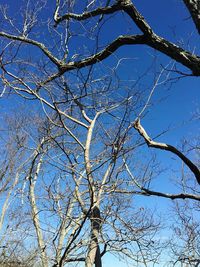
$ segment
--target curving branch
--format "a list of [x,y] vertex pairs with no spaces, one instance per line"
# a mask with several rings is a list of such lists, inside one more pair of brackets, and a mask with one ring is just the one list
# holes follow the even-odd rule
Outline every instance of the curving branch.
[[[168,56],[178,62],[182,64],[191,70],[193,75],[195,76],[199,76],[200,74],[200,57],[172,43],[158,35],[154,33],[153,29],[152,28],[147,22],[142,15],[141,15],[133,4],[131,0],[121,0],[120,2],[123,10],[124,10],[138,27],[144,34],[145,35],[147,39],[146,44]],[[191,2],[193,1],[188,1]],[[200,12],[199,10],[198,13]]]
[[127,172],[131,178],[133,182],[140,190],[125,190],[115,189],[113,190],[117,193],[140,195],[149,196],[156,196],[171,199],[171,200],[178,199],[191,199],[195,200],[200,201],[200,197],[199,195],[184,193],[173,194],[160,192],[161,191],[154,191],[141,185],[135,178],[129,168],[127,164],[125,159],[123,159],[125,168]]
[[43,81],[38,84],[38,89],[47,84],[62,76],[65,73],[72,70],[79,69],[89,66],[90,66],[98,62],[100,62],[107,58],[111,55],[119,48],[124,45],[144,44],[146,43],[146,39],[144,35],[133,35],[127,36],[129,35],[125,36],[120,36],[112,42],[99,52],[79,61],[73,61],[66,64],[60,64],[59,69],[59,71],[53,74]]
[[144,44],[146,43],[146,39],[144,35],[121,35],[116,39],[104,48],[104,49],[97,53],[82,60],[75,62],[70,62],[64,65],[62,65],[61,70],[63,72],[75,69],[79,69],[87,66],[92,65],[105,59],[111,55],[119,48],[124,45],[140,44]]
[[35,40],[27,38],[24,36],[18,36],[6,33],[6,32],[1,31],[0,34],[0,36],[8,39],[18,41],[24,43],[30,44],[39,48],[58,68],[61,64],[61,61],[56,58],[47,48],[44,44]]
[[64,65],[60,66],[60,73],[56,74],[49,79],[51,81],[66,72],[75,69],[80,69],[84,67],[92,65],[105,59],[112,55],[116,50],[125,45],[147,45],[159,51],[185,66],[192,71],[193,75],[200,76],[200,57],[193,54],[186,50],[185,50],[178,46],[154,34],[152,36],[140,35],[130,35],[120,36],[107,46],[101,51],[91,56],[79,61],[75,62],[70,62]]
[[120,3],[117,3],[111,6],[98,8],[94,10],[86,12],[81,13],[83,14],[67,13],[62,16],[58,16],[58,8],[56,9],[54,18],[55,24],[55,26],[61,22],[65,20],[68,20],[73,19],[79,21],[85,20],[90,18],[93,17],[101,15],[110,14],[114,13],[115,12],[120,10],[121,8],[122,7],[118,4]]
[[[182,48],[154,33],[152,28],[138,11],[133,4],[131,0],[119,0],[115,5],[98,9],[80,14],[69,13],[62,16],[57,19],[58,22],[63,20],[70,19],[82,20],[87,19],[102,14],[110,14],[116,11],[122,10],[130,16],[133,21],[138,27],[142,31],[143,35],[126,35],[120,36],[101,51],[89,57],[77,62],[70,62],[65,65],[61,66],[59,75],[61,75],[65,72],[73,69],[77,69],[85,67],[96,63],[103,60],[108,57],[112,54],[119,48],[124,45],[129,45],[144,44],[149,46],[152,48],[157,50],[173,59],[186,67],[191,70],[194,76],[200,76],[200,57]],[[200,16],[200,10],[196,13],[196,16]],[[184,0],[188,2],[192,2],[193,1]]]
[[155,34],[152,34],[154,35],[148,37],[148,42],[147,40],[146,44],[160,52],[168,56],[186,67],[192,71],[192,75],[196,76],[200,76],[200,58],[198,55],[194,55],[194,54],[174,44]]
[[194,54],[155,34],[152,28],[146,21],[143,16],[139,13],[133,4],[131,0],[119,0],[115,5],[97,9],[89,12],[85,12],[79,15],[71,13],[66,14],[61,17],[57,16],[59,5],[55,12],[55,16],[56,24],[63,20],[69,19],[73,19],[80,20],[87,19],[94,16],[105,14],[110,14],[116,11],[122,10],[130,16],[130,17],[142,32],[144,34],[138,35],[124,35],[120,36],[112,42],[99,52],[83,59],[79,61],[72,61],[65,64],[64,62],[56,58],[47,48],[44,44],[31,39],[27,38],[23,36],[17,36],[9,34],[4,32],[0,32],[0,36],[13,40],[19,41],[33,45],[37,47],[57,66],[59,70],[57,73],[53,74],[46,80],[40,83],[39,87],[40,87],[50,82],[63,75],[65,72],[76,69],[80,69],[84,67],[92,65],[103,60],[107,58],[111,55],[118,49],[122,46],[127,45],[147,45],[152,48],[157,50],[162,53],[168,56],[186,67],[191,70],[193,76],[200,76],[200,57]]
[[121,4],[121,9],[130,16],[130,17],[142,32],[147,35],[152,35],[153,33],[153,31],[151,27],[144,18],[138,11],[134,5],[133,4],[131,0],[119,0],[120,6]]
[[195,176],[198,183],[199,185],[200,183],[200,171],[198,167],[188,158],[177,149],[173,146],[165,143],[161,143],[153,141],[146,132],[144,128],[142,126],[140,122],[140,119],[137,119],[134,124],[134,127],[139,133],[143,138],[148,146],[150,147],[157,148],[159,149],[168,151],[176,155],[177,156],[185,163]]
[[191,16],[194,23],[199,34],[200,34],[200,1],[198,0],[183,0],[183,1],[185,4]]

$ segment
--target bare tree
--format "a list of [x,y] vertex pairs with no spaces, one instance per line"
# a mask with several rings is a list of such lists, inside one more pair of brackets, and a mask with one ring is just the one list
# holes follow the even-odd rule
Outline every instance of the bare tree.
[[[102,257],[108,252],[122,255],[145,266],[158,261],[160,244],[155,237],[159,224],[149,211],[132,206],[132,202],[136,195],[154,196],[172,199],[188,199],[199,201],[199,193],[190,188],[182,188],[180,193],[168,193],[152,189],[151,184],[153,177],[160,174],[153,157],[147,162],[138,162],[140,148],[147,144],[149,148],[169,151],[186,165],[194,177],[194,186],[200,183],[200,167],[182,151],[174,146],[169,144],[155,141],[147,132],[141,123],[146,114],[155,90],[159,86],[167,86],[173,79],[178,80],[182,77],[200,76],[200,59],[197,54],[158,35],[138,10],[132,0],[104,1],[64,1],[58,0],[53,4],[46,1],[29,1],[22,4],[16,20],[11,16],[7,7],[1,6],[1,49],[0,58],[2,91],[0,96],[15,101],[19,99],[26,105],[32,105],[38,117],[27,130],[26,144],[20,141],[20,149],[15,148],[13,153],[23,154],[24,160],[22,165],[14,165],[15,174],[7,195],[8,200],[18,182],[18,174],[23,176],[20,195],[28,200],[24,206],[28,210],[26,216],[31,234],[35,233],[34,240],[43,267],[51,266],[62,267],[71,262],[79,263],[84,262],[86,267],[102,267]],[[150,68],[136,78],[125,80],[119,70],[123,61],[135,61],[130,55],[118,56],[119,49],[125,46],[145,45],[161,53],[176,62],[160,68],[153,81],[148,80],[149,86],[141,89],[142,83]],[[110,28],[113,17],[126,25],[123,32],[117,29],[113,40],[102,38],[105,25]],[[198,32],[200,31],[198,1],[183,1]],[[2,173],[2,179],[12,164],[9,160],[4,166]],[[1,228],[4,220],[4,213],[8,208],[6,199],[2,213],[0,223]],[[127,26],[136,26],[140,34],[134,34]],[[7,180],[3,179],[2,191],[5,192]],[[26,220],[20,228],[26,227]],[[186,67],[186,71],[182,72],[182,66]],[[173,72],[175,77],[170,78]]]

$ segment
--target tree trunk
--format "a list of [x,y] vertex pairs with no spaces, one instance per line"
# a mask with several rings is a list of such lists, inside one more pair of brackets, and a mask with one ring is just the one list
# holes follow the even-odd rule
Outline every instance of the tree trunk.
[[87,255],[85,265],[87,267],[92,267],[95,263],[95,267],[102,267],[102,263],[101,259],[99,243],[98,239],[101,226],[101,220],[99,207],[95,206],[94,206],[91,212],[91,237],[88,254]]

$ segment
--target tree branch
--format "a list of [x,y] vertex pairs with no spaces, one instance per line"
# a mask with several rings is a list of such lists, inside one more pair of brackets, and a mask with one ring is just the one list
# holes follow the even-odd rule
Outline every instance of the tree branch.
[[[92,11],[83,13],[79,15],[71,13],[66,14],[63,16],[56,19],[57,23],[63,20],[72,18],[77,20],[81,20],[89,18],[95,16],[105,14],[109,14],[114,12],[118,10],[122,10],[127,13],[138,27],[143,33],[142,35],[126,35],[120,36],[101,51],[91,56],[76,62],[72,61],[65,64],[54,56],[43,44],[34,40],[21,36],[17,36],[9,34],[4,32],[0,32],[0,36],[13,40],[17,40],[22,42],[31,44],[40,48],[47,57],[59,68],[59,72],[52,75],[46,81],[42,82],[40,86],[42,86],[48,83],[61,76],[66,72],[75,69],[79,69],[96,63],[105,59],[115,52],[119,48],[124,45],[145,44],[157,50],[173,59],[186,67],[191,70],[194,76],[200,76],[200,57],[178,46],[155,34],[150,26],[143,17],[137,10],[130,0],[122,0],[117,2],[115,5],[97,9]],[[193,2],[191,1],[187,0],[187,2]]]
[[121,9],[123,9],[131,18],[141,31],[146,35],[152,35],[153,33],[153,31],[149,24],[148,24],[144,18],[137,10],[133,4],[131,0],[120,0]]
[[66,64],[60,64],[58,72],[53,74],[43,81],[38,85],[38,89],[50,82],[51,82],[60,77],[66,72],[71,70],[78,69],[95,64],[95,63],[100,62],[107,58],[111,55],[119,48],[125,45],[137,45],[142,44],[147,45],[159,51],[185,66],[192,71],[192,75],[196,76],[200,76],[200,57],[195,55],[168,41],[154,34],[152,37],[147,36],[143,35],[132,35],[120,36],[102,50],[95,54],[82,60],[75,62],[70,62]]
[[134,194],[148,196],[155,196],[167,198],[174,200],[175,199],[191,199],[200,201],[200,196],[197,195],[184,193],[174,194],[165,193],[151,190],[139,184],[139,183],[135,178],[131,172],[124,158],[123,162],[124,160],[125,167],[132,180],[136,186],[141,190],[139,191],[134,190],[127,191],[129,190],[119,190],[117,189],[113,190],[117,193],[132,194]]
[[79,69],[87,66],[92,65],[105,59],[115,52],[118,48],[124,45],[139,44],[145,44],[147,40],[146,39],[144,35],[121,35],[116,39],[104,48],[104,49],[97,53],[82,60],[75,62],[70,62],[66,64],[61,66],[61,71],[63,71],[63,72],[75,69]]
[[65,72],[70,71],[76,69],[80,69],[84,67],[92,65],[103,60],[107,58],[111,55],[120,47],[124,45],[144,44],[146,43],[146,39],[144,35],[133,35],[127,36],[129,35],[125,36],[120,36],[102,50],[99,52],[82,60],[75,62],[70,62],[66,64],[60,64],[59,69],[59,71],[55,73],[50,76],[45,80],[39,83],[38,88],[39,89],[43,86],[49,83],[62,76]]
[[200,171],[198,167],[189,159],[179,151],[179,150],[172,146],[168,144],[156,142],[151,139],[142,126],[139,119],[137,119],[134,124],[134,127],[144,139],[146,143],[149,147],[158,148],[158,149],[170,151],[172,153],[176,155],[185,163],[195,176],[198,183],[199,185],[200,183]]
[[59,60],[53,55],[52,54],[43,43],[27,38],[23,36],[18,36],[9,34],[4,32],[0,32],[0,36],[4,37],[8,39],[19,41],[23,43],[25,43],[30,44],[39,48],[58,68],[61,64],[61,61]]
[[130,45],[145,44],[159,51],[185,66],[192,71],[193,75],[200,76],[200,57],[195,55],[168,41],[160,37],[155,34],[151,35],[153,36],[139,35],[120,36],[101,51],[89,57],[77,62],[70,62],[65,65],[62,65],[60,69],[60,76],[65,72],[74,69],[79,69],[96,63],[101,61],[105,59],[115,52],[119,47],[126,45]]
[[200,34],[200,1],[198,0],[183,0],[183,1],[185,4],[191,16],[194,23],[199,34]]
[[[155,49],[163,53],[178,62],[182,64],[191,70],[194,76],[199,76],[200,74],[200,57],[189,52],[159,36],[154,33],[152,27],[148,24],[144,18],[137,10],[133,4],[131,0],[120,0],[122,8],[131,18],[138,27],[144,34],[147,39],[146,44]],[[192,2],[194,1],[185,0],[188,2]],[[200,11],[199,10],[195,16],[199,16],[197,15]]]
[[171,199],[173,200],[178,199],[190,199],[200,201],[200,196],[192,194],[185,193],[173,194],[166,193],[155,191],[153,191],[143,187],[141,187],[141,191],[133,190],[127,191],[129,190],[117,190],[119,189],[114,190],[115,193],[132,194],[148,196],[156,196]]
[[87,12],[85,12],[81,14],[70,13],[66,13],[66,14],[62,16],[58,16],[54,19],[56,24],[54,25],[56,26],[61,22],[65,20],[68,20],[73,19],[79,21],[85,20],[95,16],[107,14],[111,14],[121,9],[121,6],[117,3],[111,6],[98,8],[94,10]]

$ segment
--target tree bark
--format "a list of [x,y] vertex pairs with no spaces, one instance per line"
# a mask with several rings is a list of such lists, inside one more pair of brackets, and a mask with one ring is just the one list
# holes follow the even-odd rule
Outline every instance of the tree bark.
[[[29,180],[30,182],[29,191],[29,195],[31,207],[33,223],[36,231],[38,244],[40,251],[42,263],[42,267],[48,267],[48,262],[47,255],[45,249],[46,248],[41,229],[40,224],[39,217],[39,213],[36,202],[35,191],[35,187],[37,179],[41,166],[42,162],[42,158],[41,158],[38,163],[36,169],[36,171],[34,177],[30,174]],[[38,155],[37,153],[33,161],[31,168],[33,167],[35,160]]]
[[184,2],[191,16],[194,23],[199,34],[200,34],[200,1],[198,0],[184,0]]
[[86,259],[85,266],[88,267],[92,267],[95,263],[95,267],[102,267],[102,264],[100,250],[99,243],[98,239],[101,226],[101,219],[99,207],[95,206],[94,206],[91,212],[91,236],[88,253]]

